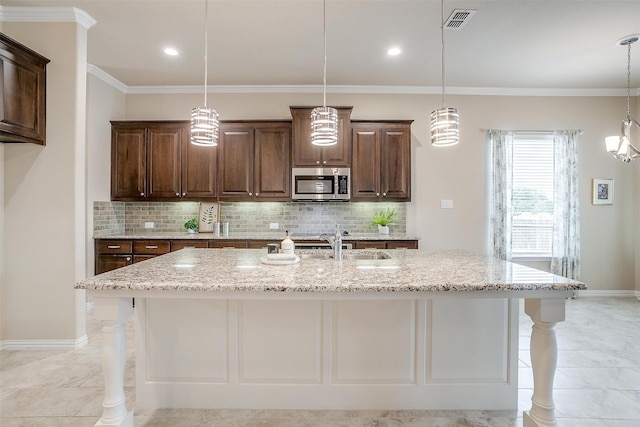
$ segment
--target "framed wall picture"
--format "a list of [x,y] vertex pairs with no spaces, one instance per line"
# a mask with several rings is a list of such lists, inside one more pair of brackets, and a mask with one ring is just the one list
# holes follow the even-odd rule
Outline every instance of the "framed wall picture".
[[597,205],[602,205],[613,204],[614,194],[614,183],[613,179],[592,179],[592,204]]
[[213,203],[201,202],[199,208],[199,232],[202,233],[213,232],[215,223],[219,222],[219,207],[218,203]]

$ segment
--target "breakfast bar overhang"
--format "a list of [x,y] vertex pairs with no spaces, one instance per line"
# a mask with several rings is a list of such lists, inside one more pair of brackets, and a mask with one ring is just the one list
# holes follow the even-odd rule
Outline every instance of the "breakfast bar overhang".
[[145,408],[386,409],[517,409],[518,329],[519,299],[525,299],[525,312],[533,321],[530,351],[535,385],[531,409],[524,412],[524,427],[556,426],[552,385],[558,356],[554,326],[565,319],[565,300],[586,284],[486,256],[457,251],[384,250],[385,260],[370,251],[345,251],[345,259],[335,262],[320,251],[299,252],[301,262],[291,265],[264,265],[264,249],[185,249],[93,277],[76,284],[77,289],[86,289],[95,302],[94,316],[103,322],[103,368],[105,379],[103,414],[96,426],[133,426],[133,412],[126,407],[123,387],[126,350],[124,323],[132,309],[131,298],[135,298],[136,407]]

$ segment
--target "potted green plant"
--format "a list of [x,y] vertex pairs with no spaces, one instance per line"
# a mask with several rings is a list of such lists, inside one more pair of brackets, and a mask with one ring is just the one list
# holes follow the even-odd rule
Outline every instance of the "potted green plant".
[[397,217],[397,211],[394,209],[388,208],[374,213],[373,219],[370,225],[377,225],[380,234],[389,234],[389,225],[395,224]]
[[185,222],[184,227],[190,233],[196,233],[198,230],[198,221],[196,218],[192,218]]

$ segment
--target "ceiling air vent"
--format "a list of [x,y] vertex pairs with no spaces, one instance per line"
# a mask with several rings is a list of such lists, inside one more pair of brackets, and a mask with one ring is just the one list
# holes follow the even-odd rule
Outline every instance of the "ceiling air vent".
[[463,28],[470,20],[472,16],[476,13],[476,10],[462,9],[454,9],[453,11],[446,21],[444,25],[445,29],[459,30]]

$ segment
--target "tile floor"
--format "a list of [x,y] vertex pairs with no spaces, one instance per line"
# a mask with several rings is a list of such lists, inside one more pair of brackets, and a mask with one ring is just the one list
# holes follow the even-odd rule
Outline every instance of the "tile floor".
[[[555,383],[555,399],[559,424],[564,427],[640,427],[640,301],[635,298],[581,298],[567,301],[567,320],[557,326],[559,357]],[[93,426],[101,415],[102,385],[99,323],[89,317],[88,331],[89,345],[76,351],[0,351],[0,425],[4,427],[41,426]],[[259,410],[175,410],[135,411],[135,426],[215,426],[340,427],[388,426],[435,427],[522,427],[522,410],[530,407],[532,381],[528,349],[531,320],[521,313],[520,330],[521,349],[520,360],[519,407],[517,411],[285,411]],[[128,408],[133,407],[135,402],[133,355],[130,351],[126,379]],[[132,321],[127,323],[129,340],[133,337]]]

